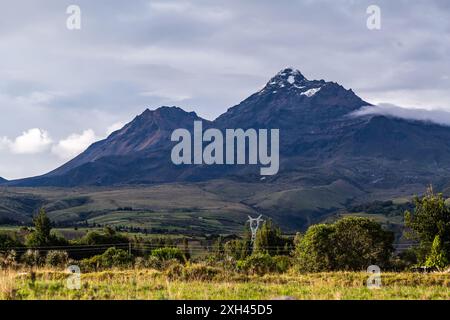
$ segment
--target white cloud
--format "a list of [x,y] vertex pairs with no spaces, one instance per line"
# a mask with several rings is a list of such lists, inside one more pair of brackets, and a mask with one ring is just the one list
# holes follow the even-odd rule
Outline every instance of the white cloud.
[[48,149],[52,142],[52,140],[49,135],[47,131],[37,128],[33,128],[23,132],[20,136],[16,137],[13,141],[6,137],[0,137],[0,149],[9,149],[12,153],[17,154],[34,154],[42,152]]
[[125,124],[122,122],[117,122],[111,125],[107,128],[106,133],[108,136],[115,131],[116,131],[122,128]]
[[60,140],[57,144],[52,147],[52,152],[59,157],[64,159],[68,159],[72,158],[76,156],[82,152],[93,143],[99,139],[96,137],[95,133],[92,129],[84,130],[82,134],[72,134],[65,139]]
[[350,115],[354,116],[377,115],[383,115],[393,117],[406,119],[411,120],[426,121],[431,122],[442,125],[450,126],[450,112],[440,109],[436,109],[430,110],[418,108],[408,108],[386,103],[376,105],[363,107]]

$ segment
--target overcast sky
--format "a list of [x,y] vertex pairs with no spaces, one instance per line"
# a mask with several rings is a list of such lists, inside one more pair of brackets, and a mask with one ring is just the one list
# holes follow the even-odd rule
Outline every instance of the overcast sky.
[[[93,142],[129,121],[147,107],[154,109],[161,105],[177,105],[211,120],[259,89],[280,69],[289,66],[299,69],[307,78],[334,81],[354,90],[363,99],[375,104],[387,103],[410,108],[450,110],[450,0],[401,1],[323,0],[274,1],[270,0],[233,0],[151,1],[71,0],[9,1],[1,0],[0,8],[0,176],[10,179],[42,174],[65,162]],[[81,30],[68,30],[66,26],[67,8],[71,3],[81,7]],[[368,30],[366,7],[376,3],[381,9],[381,30]],[[382,111],[390,108],[383,104]],[[400,116],[405,112],[394,112]]]

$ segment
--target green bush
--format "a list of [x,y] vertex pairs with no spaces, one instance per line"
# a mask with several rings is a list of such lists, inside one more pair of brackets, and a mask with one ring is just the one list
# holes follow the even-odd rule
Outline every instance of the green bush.
[[174,260],[176,260],[180,262],[180,263],[184,263],[186,260],[185,256],[182,251],[178,248],[169,247],[165,247],[163,248],[159,248],[152,251],[151,255],[161,261]]
[[118,233],[114,230],[108,227],[105,227],[102,232],[96,231],[89,231],[86,235],[79,239],[77,243],[82,244],[90,245],[111,244],[121,244],[128,243],[129,239],[125,236]]
[[305,235],[301,236],[297,235],[295,242],[296,242],[295,256],[297,260],[299,269],[306,272],[319,272],[333,269],[333,253],[332,248],[331,235],[334,231],[334,229],[331,225],[321,224],[317,224],[309,227]]
[[90,270],[94,269],[95,270],[109,268],[126,268],[131,266],[133,261],[132,256],[128,254],[125,250],[119,249],[112,247],[105,251],[103,254],[94,256],[88,259],[83,259],[80,264],[85,268]]
[[284,273],[288,271],[292,266],[292,258],[288,256],[275,256],[272,258],[275,265],[275,271],[279,273]]
[[[450,207],[446,205],[444,196],[441,194],[435,194],[431,185],[425,195],[421,198],[415,197],[414,202],[415,207],[413,211],[406,211],[405,215],[406,237],[419,241],[420,245],[419,255],[417,256],[419,265],[427,264],[430,265],[441,265],[450,260]],[[436,237],[438,237],[439,248],[436,252]],[[441,262],[436,261],[441,259]],[[435,247],[433,250],[433,244]]]
[[447,255],[441,242],[439,235],[436,235],[432,245],[431,248],[430,253],[427,258],[425,265],[425,266],[429,267],[436,268],[439,270],[441,270],[448,266],[449,262],[446,257]]
[[389,267],[393,251],[393,243],[394,237],[392,232],[383,230],[380,224],[370,219],[357,217],[348,217],[337,221],[333,224],[322,224],[310,226],[304,236],[297,236],[295,254],[298,264],[299,270],[303,272],[315,272],[340,270],[357,271],[366,270],[369,265],[377,265],[383,268]]
[[243,260],[237,261],[237,266],[238,270],[252,274],[263,275],[268,273],[276,271],[276,266],[275,262],[273,258],[270,254],[264,253],[257,253],[250,256]]
[[50,267],[55,267],[64,268],[67,266],[69,259],[68,253],[64,251],[50,250],[47,254],[45,260],[46,265]]
[[4,251],[17,248],[19,247],[23,247],[23,246],[19,241],[12,237],[6,234],[0,234],[0,251]]

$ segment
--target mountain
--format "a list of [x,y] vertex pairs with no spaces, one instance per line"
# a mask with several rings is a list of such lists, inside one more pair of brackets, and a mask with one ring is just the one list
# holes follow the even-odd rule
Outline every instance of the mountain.
[[0,178],[0,183],[7,182],[7,180],[1,177]]
[[[248,214],[263,214],[271,217],[286,230],[300,230],[311,224],[333,218],[340,212],[354,212],[352,208],[372,208],[376,211],[387,209],[383,206],[396,207],[396,212],[403,212],[402,204],[414,194],[421,194],[430,183],[445,195],[450,197],[450,128],[428,122],[414,121],[379,115],[355,116],[355,111],[370,104],[339,84],[322,80],[309,80],[297,70],[288,68],[279,72],[260,90],[230,109],[213,121],[208,121],[176,107],[162,107],[155,110],[146,110],[122,128],[106,138],[91,145],[87,150],[57,169],[38,177],[2,182],[3,193],[0,197],[0,222],[20,221],[26,223],[31,221],[31,213],[44,206],[53,220],[63,224],[72,225],[85,222],[116,225],[139,225],[146,228],[155,226],[165,232],[186,232],[195,234],[237,232],[242,229]],[[193,122],[201,119],[204,129],[211,127],[222,129],[247,128],[280,129],[280,169],[277,175],[261,177],[258,166],[240,165],[173,165],[170,152],[175,144],[170,138],[174,129],[183,128],[193,131]],[[403,220],[401,214],[377,217],[391,225],[400,226]],[[49,185],[53,188],[8,188],[16,186],[40,187]],[[77,187],[68,189],[55,187]]]
[[198,120],[207,121],[198,117],[194,112],[186,112],[180,108],[174,107],[161,107],[153,111],[147,109],[122,128],[112,133],[105,139],[92,144],[87,150],[62,166],[44,175],[15,181],[9,185],[28,186],[59,186],[70,187],[84,185],[105,185],[135,183],[154,183],[175,180],[181,169],[171,164],[170,152],[173,144],[170,140],[171,132],[178,128],[186,128],[192,130],[194,121]]
[[240,181],[260,183],[259,166],[237,166],[175,165],[171,163],[170,152],[175,143],[170,141],[171,132],[178,128],[186,128],[192,132],[194,120],[203,120],[203,127],[230,128],[278,128],[280,132],[280,172],[276,175],[267,177],[264,181],[282,185],[286,188],[307,186],[312,187],[343,183],[363,194],[385,189],[403,187],[414,192],[429,183],[442,184],[450,177],[450,128],[434,124],[375,115],[359,117],[353,116],[352,112],[371,104],[364,101],[352,91],[336,83],[323,80],[309,80],[297,70],[288,67],[275,75],[264,87],[211,122],[176,107],[162,107],[152,111],[147,109],[129,123],[103,140],[93,144],[84,152],[64,165],[42,176],[8,182],[8,185],[25,186],[66,186],[149,184],[182,181],[206,181],[219,178],[236,179]]

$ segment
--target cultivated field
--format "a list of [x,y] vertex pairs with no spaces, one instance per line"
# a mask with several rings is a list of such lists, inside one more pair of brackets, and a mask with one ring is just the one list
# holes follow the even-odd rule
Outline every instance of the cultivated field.
[[407,273],[382,273],[382,286],[379,290],[366,288],[367,273],[345,272],[307,274],[295,274],[255,276],[248,276],[240,274],[204,274],[185,277],[149,269],[115,270],[81,274],[81,288],[77,290],[68,290],[67,285],[68,274],[61,270],[40,269],[33,271],[0,271],[0,299],[202,299],[249,299],[253,300],[268,299],[390,299],[450,299],[450,274],[438,273],[429,274]]

